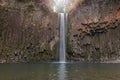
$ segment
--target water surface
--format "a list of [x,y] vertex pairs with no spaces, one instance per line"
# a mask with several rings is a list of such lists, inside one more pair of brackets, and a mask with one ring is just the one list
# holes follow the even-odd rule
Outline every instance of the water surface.
[[32,63],[28,64],[0,64],[0,80],[120,80],[120,64],[100,64],[84,63],[69,63],[65,64],[53,63]]

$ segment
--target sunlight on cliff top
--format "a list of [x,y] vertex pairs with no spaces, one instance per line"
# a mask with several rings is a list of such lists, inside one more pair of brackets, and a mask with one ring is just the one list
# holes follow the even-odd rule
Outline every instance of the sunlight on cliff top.
[[52,11],[58,13],[67,13],[74,9],[80,2],[85,1],[83,0],[49,0],[49,4]]

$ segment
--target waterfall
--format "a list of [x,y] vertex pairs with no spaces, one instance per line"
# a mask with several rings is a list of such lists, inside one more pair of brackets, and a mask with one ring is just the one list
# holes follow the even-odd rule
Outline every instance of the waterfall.
[[67,14],[63,13],[59,13],[59,22],[60,32],[60,36],[59,49],[59,59],[60,63],[65,63],[66,59],[66,37],[65,39],[66,27],[65,29],[66,24]]

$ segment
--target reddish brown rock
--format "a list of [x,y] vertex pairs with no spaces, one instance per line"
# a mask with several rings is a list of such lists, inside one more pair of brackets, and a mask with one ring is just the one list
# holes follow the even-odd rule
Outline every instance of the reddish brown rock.
[[118,0],[117,0],[114,2],[109,2],[109,0],[88,0],[90,1],[86,1],[79,5],[73,13],[72,11],[69,15],[70,20],[71,24],[70,34],[71,34],[70,38],[71,42],[70,40],[71,48],[71,52],[74,54],[70,54],[70,58],[73,60],[90,61],[101,61],[116,60],[120,59],[120,31],[120,13],[119,15],[120,1]]

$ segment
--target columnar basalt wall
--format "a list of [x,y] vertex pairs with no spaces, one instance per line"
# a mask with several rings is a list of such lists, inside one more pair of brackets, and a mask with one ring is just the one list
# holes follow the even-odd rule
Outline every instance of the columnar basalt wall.
[[2,0],[2,2],[0,4],[0,62],[4,63],[5,62],[22,62],[39,61],[54,60],[55,58],[56,53],[55,50],[55,46],[57,42],[58,38],[57,23],[57,14],[50,12],[48,8],[44,5],[44,2],[38,1],[35,2],[31,0],[32,1],[28,1],[26,0],[24,3],[24,0],[7,0],[11,2],[9,2]]
[[70,28],[70,34],[71,34],[70,38],[70,42],[71,46],[68,46],[71,48],[70,52],[68,51],[69,58],[70,60],[87,61],[100,61],[100,62],[117,60],[120,59],[120,22],[120,1],[118,0],[87,0],[80,4],[79,4],[75,10],[71,11],[71,12],[69,15],[71,25]]
[[[46,6],[47,0],[0,0],[0,62],[3,63],[20,62],[41,61],[45,61],[54,60],[56,56],[56,45],[59,39],[58,38],[58,30],[59,28],[57,27],[58,19],[57,14],[54,13]],[[76,6],[76,9],[73,9],[69,14],[68,26],[67,39],[67,57],[69,60],[86,61],[95,61],[99,62],[110,61],[119,60],[120,58],[120,5],[120,1],[118,0],[84,0],[84,1]]]

